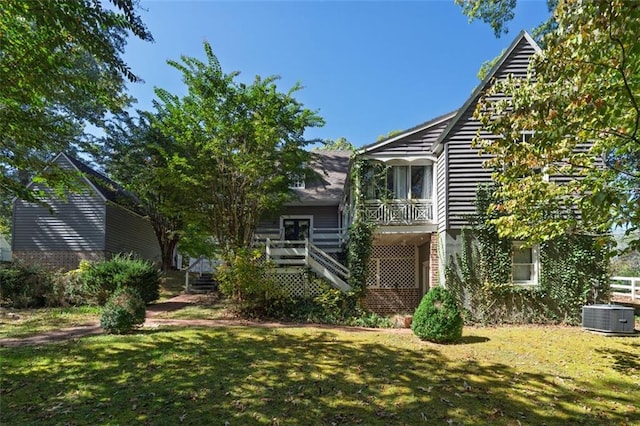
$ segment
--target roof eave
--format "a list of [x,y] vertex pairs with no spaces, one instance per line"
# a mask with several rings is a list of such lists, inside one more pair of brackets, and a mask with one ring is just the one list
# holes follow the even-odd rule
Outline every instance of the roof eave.
[[456,111],[453,111],[446,114],[442,115],[404,131],[399,134],[393,136],[363,147],[356,151],[356,155],[363,155],[370,151],[383,147],[388,144],[392,143],[401,139],[442,123],[455,115]]

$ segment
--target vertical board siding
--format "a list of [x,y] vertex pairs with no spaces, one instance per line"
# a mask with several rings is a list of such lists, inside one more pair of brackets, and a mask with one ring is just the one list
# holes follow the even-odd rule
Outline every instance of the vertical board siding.
[[119,206],[109,203],[106,205],[106,250],[112,253],[134,253],[145,259],[156,262],[161,260],[161,254],[158,242],[152,226],[148,220],[133,213]]
[[105,220],[104,201],[99,195],[93,192],[86,191],[80,194],[72,194],[65,200],[56,199],[52,196],[48,201],[52,209],[31,203],[27,203],[21,200],[16,200],[14,207],[13,237],[12,242],[14,251],[46,250],[46,251],[69,250],[84,250],[99,251],[104,249],[104,226]]
[[[491,182],[491,171],[483,167],[484,162],[490,157],[479,155],[478,150],[471,147],[472,141],[481,127],[479,121],[473,118],[473,112],[478,101],[474,101],[468,107],[443,141],[448,149],[447,160],[447,205],[446,205],[448,228],[459,229],[467,223],[467,218],[475,212],[474,201],[478,184]],[[516,77],[523,77],[527,75],[529,61],[536,49],[523,37],[510,54],[494,74],[495,79],[503,79],[510,74]]]

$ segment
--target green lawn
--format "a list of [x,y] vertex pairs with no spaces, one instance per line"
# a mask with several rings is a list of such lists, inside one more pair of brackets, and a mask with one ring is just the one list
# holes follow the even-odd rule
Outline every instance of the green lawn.
[[34,347],[0,349],[1,369],[0,424],[149,424],[158,425],[197,424],[381,424],[595,424],[640,424],[640,337],[614,338],[583,332],[580,328],[541,327],[466,328],[462,344],[438,345],[419,341],[413,335],[392,330],[365,331],[296,327],[274,329],[237,327],[214,329],[193,328],[145,330],[130,336],[93,336],[65,343]]
[[99,307],[84,306],[82,307],[54,308],[36,309],[22,309],[0,308],[0,338],[15,337],[24,337],[64,328],[89,324],[99,321],[100,311]]

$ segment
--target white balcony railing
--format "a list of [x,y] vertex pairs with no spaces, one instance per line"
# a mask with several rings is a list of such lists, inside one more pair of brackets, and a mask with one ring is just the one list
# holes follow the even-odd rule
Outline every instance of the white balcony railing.
[[433,221],[433,205],[432,200],[422,199],[394,199],[392,200],[369,200],[365,201],[364,210],[365,219],[367,219],[381,225],[408,225],[429,223]]

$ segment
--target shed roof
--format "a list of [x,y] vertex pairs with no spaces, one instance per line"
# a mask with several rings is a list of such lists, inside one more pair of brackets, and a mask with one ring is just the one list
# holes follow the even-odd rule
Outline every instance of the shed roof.
[[137,197],[106,176],[87,165],[71,155],[66,153],[62,153],[69,161],[89,182],[92,188],[96,190],[105,200],[121,206],[134,212],[140,214],[144,214],[140,210],[139,205],[139,201]]

